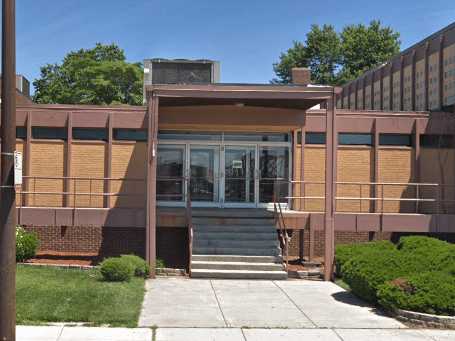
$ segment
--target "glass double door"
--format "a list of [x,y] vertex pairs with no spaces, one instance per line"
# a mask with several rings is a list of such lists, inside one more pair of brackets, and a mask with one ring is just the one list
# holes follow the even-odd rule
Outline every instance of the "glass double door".
[[158,152],[157,183],[157,199],[162,202],[169,203],[184,202],[189,194],[194,206],[221,207],[256,207],[273,202],[278,180],[280,191],[280,197],[284,198],[288,194],[289,160],[289,148],[281,146],[239,145],[188,145],[160,145]]

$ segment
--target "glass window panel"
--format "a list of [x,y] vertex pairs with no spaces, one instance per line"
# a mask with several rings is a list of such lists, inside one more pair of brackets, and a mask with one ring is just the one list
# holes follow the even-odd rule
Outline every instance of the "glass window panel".
[[412,135],[408,134],[380,134],[379,139],[379,143],[380,145],[389,146],[412,146]]
[[259,184],[259,201],[263,203],[273,202],[275,198],[281,202],[288,202],[285,198],[288,194],[289,159],[289,149],[286,147],[261,147],[259,150],[259,171],[260,175]]
[[16,138],[21,139],[26,139],[27,135],[27,129],[28,128],[24,127],[17,126],[16,129]]
[[32,138],[37,139],[61,139],[66,140],[67,138],[67,128],[63,127],[57,127],[59,128],[51,127],[32,127]]
[[350,133],[339,133],[339,144],[342,145],[366,145],[370,146],[373,144],[372,141],[373,139],[372,134]]
[[144,129],[130,129],[118,128],[113,130],[113,138],[116,140],[120,140],[139,141],[147,141],[147,131]]
[[308,144],[320,144],[325,145],[326,143],[326,135],[325,133],[321,133],[307,132],[305,135],[305,143]]
[[167,146],[165,147],[159,146],[157,154],[157,200],[162,201],[184,201],[184,162],[185,148],[181,146]]
[[255,148],[245,147],[226,147],[225,152],[225,202],[233,202],[254,203],[255,199],[255,180],[254,176],[255,170]]
[[103,140],[103,141],[107,140],[107,129],[103,128],[73,128],[72,135],[73,133],[73,139],[82,140]]
[[219,148],[191,147],[190,152],[190,187],[191,201],[200,201],[213,202],[218,200],[218,181],[219,177],[218,173],[219,169]]

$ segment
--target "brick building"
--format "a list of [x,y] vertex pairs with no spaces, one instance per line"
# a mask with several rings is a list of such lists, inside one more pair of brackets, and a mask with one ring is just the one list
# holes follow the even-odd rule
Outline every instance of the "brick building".
[[[286,236],[291,236],[289,253],[309,257],[324,256],[329,278],[334,242],[368,241],[373,238],[390,238],[397,233],[434,233],[446,237],[455,232],[450,223],[454,216],[455,123],[451,114],[442,110],[426,111],[417,110],[416,100],[394,112],[395,101],[388,102],[384,78],[369,87],[357,88],[356,97],[347,92],[353,85],[346,86],[338,103],[343,108],[335,109],[335,92],[333,87],[310,85],[308,69],[293,69],[293,85],[219,84],[219,63],[205,60],[199,61],[153,59],[145,62],[144,107],[118,106],[41,105],[30,103],[19,103],[17,111],[17,149],[24,153],[24,184],[17,190],[18,222],[39,234],[42,252],[85,253],[102,257],[133,252],[146,257],[152,266],[158,256],[170,266],[190,268],[193,276],[224,275],[212,259],[231,264],[233,259],[254,263],[253,259],[269,260],[275,264],[288,247]],[[255,272],[255,264],[247,264],[236,276],[248,276]],[[270,265],[270,270],[262,271],[261,276],[283,276]],[[357,109],[346,109],[347,98],[352,97]],[[444,33],[444,52],[452,33]],[[383,101],[375,105],[378,94]],[[412,79],[417,78],[417,71],[412,71]]]

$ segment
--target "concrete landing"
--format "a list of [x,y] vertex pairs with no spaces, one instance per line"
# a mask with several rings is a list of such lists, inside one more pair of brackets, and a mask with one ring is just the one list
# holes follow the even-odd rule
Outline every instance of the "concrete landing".
[[173,278],[162,278],[147,281],[145,298],[138,326],[145,327],[156,326],[174,328],[193,327],[204,328],[217,327],[240,328],[361,328],[394,329],[404,328],[404,325],[392,318],[382,315],[372,307],[364,303],[333,283],[309,281],[225,280],[212,280]]

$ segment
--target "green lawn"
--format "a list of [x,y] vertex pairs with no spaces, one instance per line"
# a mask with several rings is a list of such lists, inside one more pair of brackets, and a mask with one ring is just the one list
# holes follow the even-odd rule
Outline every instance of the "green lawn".
[[134,277],[130,282],[116,283],[110,283],[102,281],[100,275],[96,270],[87,271],[46,267],[17,266],[17,324],[38,324],[52,322],[84,322],[96,325],[106,324],[114,326],[136,327],[144,294],[144,279]]

